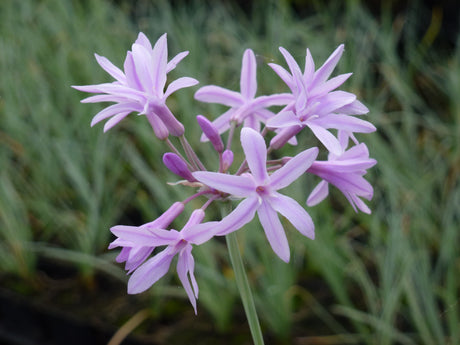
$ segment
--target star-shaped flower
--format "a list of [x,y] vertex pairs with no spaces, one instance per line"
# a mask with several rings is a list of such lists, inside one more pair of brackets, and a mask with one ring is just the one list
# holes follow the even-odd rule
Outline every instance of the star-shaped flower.
[[167,39],[165,34],[160,37],[153,47],[147,37],[141,32],[132,47],[132,51],[128,51],[124,64],[124,72],[114,65],[106,58],[95,54],[98,64],[117,81],[96,85],[78,86],[72,86],[76,89],[85,92],[101,94],[87,98],[81,101],[85,103],[106,102],[115,102],[116,104],[109,106],[94,116],[91,126],[110,117],[103,128],[105,132],[117,124],[131,112],[137,112],[146,115],[156,134],[160,138],[165,138],[169,133],[176,136],[182,135],[184,131],[183,126],[173,115],[165,103],[167,98],[174,92],[182,88],[193,86],[199,82],[195,78],[183,77],[171,82],[164,92],[168,74],[189,52],[182,52],[175,56],[171,61],[167,62]]
[[353,207],[356,212],[358,209],[365,213],[371,214],[370,208],[359,198],[371,200],[373,195],[373,189],[371,184],[362,177],[366,174],[367,170],[377,163],[376,159],[369,158],[369,152],[366,145],[363,143],[358,144],[346,150],[348,143],[348,134],[340,130],[339,137],[343,150],[341,154],[337,155],[330,153],[328,157],[328,161],[315,161],[307,171],[324,179],[315,188],[311,193],[307,200],[307,206],[313,206],[319,203],[328,195],[329,191],[328,185],[331,184],[338,188],[345,196]]
[[343,74],[327,80],[338,62],[343,52],[344,46],[340,45],[320,68],[316,72],[314,63],[309,50],[307,49],[305,68],[303,74],[293,57],[284,48],[280,47],[281,52],[285,58],[291,72],[291,75],[281,66],[274,64],[269,64],[291,90],[294,96],[294,101],[281,112],[266,123],[268,127],[285,129],[279,135],[272,140],[272,146],[278,147],[277,140],[281,139],[285,133],[295,134],[302,128],[307,126],[329,151],[337,154],[341,152],[341,148],[337,138],[327,130],[332,128],[350,131],[367,133],[375,131],[375,127],[370,123],[349,115],[359,115],[367,113],[368,109],[360,102],[356,100],[356,95],[343,91],[333,91],[350,77],[351,73]]
[[288,263],[290,255],[288,242],[283,228],[277,214],[279,212],[290,221],[299,232],[310,238],[314,239],[314,225],[310,216],[295,200],[278,192],[278,190],[287,187],[307,170],[316,158],[318,151],[316,147],[303,151],[288,161],[285,165],[269,175],[266,168],[267,158],[267,151],[264,139],[259,133],[250,128],[243,128],[241,132],[241,142],[250,172],[242,175],[233,175],[202,171],[193,173],[194,177],[203,184],[237,198],[245,198],[231,213],[221,220],[217,226],[216,235],[224,235],[239,229],[250,221],[254,216],[256,212],[271,246],[277,255],[284,261]]
[[156,227],[146,227],[148,226],[137,227],[117,226],[110,229],[118,238],[118,244],[122,243],[132,249],[145,248],[150,248],[149,256],[155,247],[166,246],[166,248],[134,269],[128,283],[128,293],[133,294],[141,293],[149,288],[167,273],[174,257],[178,254],[177,271],[179,278],[196,313],[196,298],[198,298],[198,286],[194,274],[194,259],[191,253],[192,249],[192,244],[198,245],[204,243],[214,236],[215,222],[201,223],[204,216],[204,210],[198,209],[193,212],[188,221],[181,231],[173,230],[175,229],[167,230]]
[[[263,96],[255,97],[257,89],[256,69],[257,69],[256,57],[251,49],[247,49],[243,55],[242,66],[240,81],[240,93],[217,86],[211,85],[205,86],[199,89],[195,94],[195,99],[203,102],[223,104],[231,108],[212,122],[221,134],[230,128],[230,123],[235,122],[254,129],[260,132],[260,123],[264,123],[275,114],[265,108],[275,105],[284,105],[290,102],[293,98],[291,94],[276,94],[268,96]],[[206,139],[203,135],[202,140]]]

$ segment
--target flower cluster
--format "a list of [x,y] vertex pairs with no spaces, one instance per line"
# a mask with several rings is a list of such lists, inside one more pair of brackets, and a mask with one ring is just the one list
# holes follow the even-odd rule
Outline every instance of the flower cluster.
[[[239,92],[212,85],[201,87],[195,94],[195,100],[221,104],[229,108],[212,122],[202,115],[197,115],[197,122],[202,131],[201,141],[209,141],[219,160],[218,171],[213,171],[205,167],[185,137],[185,128],[166,105],[167,98],[175,91],[199,83],[194,78],[183,77],[171,82],[166,88],[167,75],[189,52],[181,52],[168,62],[166,34],[160,37],[153,47],[145,35],[141,33],[126,56],[123,72],[106,58],[96,55],[97,63],[116,80],[111,83],[74,87],[81,91],[98,94],[86,98],[81,102],[115,102],[94,116],[91,125],[108,118],[103,131],[111,128],[132,112],[147,116],[156,136],[167,143],[171,151],[164,154],[163,162],[168,169],[182,179],[178,182],[194,190],[189,197],[175,203],[156,220],[138,227],[118,225],[110,229],[117,238],[108,248],[122,247],[117,262],[125,262],[127,271],[131,275],[128,285],[128,293],[139,293],[146,290],[167,273],[173,258],[177,255],[177,274],[195,311],[198,287],[194,274],[193,246],[201,244],[216,236],[224,236],[240,229],[257,215],[271,248],[283,261],[288,262],[290,257],[289,244],[278,213],[285,217],[301,234],[313,240],[315,235],[313,221],[303,206],[280,191],[302,176],[312,174],[322,179],[306,200],[308,206],[316,205],[328,195],[329,183],[338,188],[355,209],[370,214],[370,209],[361,198],[371,200],[373,193],[372,187],[362,176],[377,162],[370,157],[366,145],[358,141],[353,133],[369,133],[376,130],[372,124],[356,116],[365,114],[369,111],[352,93],[336,90],[350,77],[351,73],[330,77],[344,50],[341,44],[320,68],[316,69],[313,59],[307,48],[304,72],[286,49],[280,48],[289,70],[275,64],[268,64],[287,86],[291,92],[257,96],[256,59],[253,50],[247,49],[243,56]],[[321,147],[302,148],[297,155],[270,160],[269,154],[288,143],[297,145],[296,135],[313,133]],[[234,209],[219,221],[205,220],[205,212],[209,205],[230,200],[241,200]],[[180,231],[170,228],[171,223],[183,212],[189,202],[200,197],[204,200],[201,208],[190,211],[189,219]],[[238,131],[244,160],[234,169],[234,137]],[[328,151],[328,159],[324,161],[317,159],[320,149]],[[177,149],[170,137],[177,137],[182,149]],[[225,146],[221,135],[228,131]],[[277,112],[270,110],[274,105],[282,109]]]

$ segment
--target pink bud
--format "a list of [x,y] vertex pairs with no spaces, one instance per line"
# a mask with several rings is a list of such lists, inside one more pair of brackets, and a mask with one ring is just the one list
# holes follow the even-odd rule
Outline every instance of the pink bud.
[[176,136],[182,136],[184,133],[184,127],[175,117],[169,109],[165,104],[152,104],[152,109],[155,114],[159,117],[166,127],[171,135]]
[[216,127],[205,117],[201,115],[197,115],[197,121],[202,130],[205,135],[210,141],[214,147],[216,151],[220,153],[223,151],[224,147],[222,140],[220,136]]
[[174,153],[165,153],[163,156],[163,162],[168,169],[175,174],[191,182],[196,181],[192,175],[186,164],[181,157]]
[[232,165],[234,156],[232,151],[227,149],[227,150],[224,151],[222,155],[222,163],[223,171],[227,171],[230,167]]
[[163,140],[167,139],[169,135],[169,131],[168,130],[162,121],[161,121],[159,117],[153,113],[147,113],[146,115],[149,122],[153,129],[155,135],[158,139]]
[[149,228],[154,228],[158,229],[159,228],[164,229],[168,227],[174,220],[184,209],[184,204],[181,202],[176,202],[171,205],[169,209],[164,212],[163,214],[153,221],[144,225],[145,226]]

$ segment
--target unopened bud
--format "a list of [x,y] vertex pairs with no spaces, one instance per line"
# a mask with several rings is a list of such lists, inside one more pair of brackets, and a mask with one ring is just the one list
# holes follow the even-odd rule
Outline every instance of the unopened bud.
[[189,181],[196,181],[192,175],[186,164],[183,159],[176,154],[174,153],[168,152],[163,155],[163,162],[168,169],[175,174]]
[[214,124],[205,117],[201,115],[197,115],[197,121],[202,130],[204,134],[210,141],[214,147],[216,151],[220,153],[224,150],[224,146],[221,138],[216,127],[215,128]]
[[227,171],[230,167],[232,165],[234,156],[232,151],[227,149],[227,150],[224,151],[222,155],[222,165],[223,171]]

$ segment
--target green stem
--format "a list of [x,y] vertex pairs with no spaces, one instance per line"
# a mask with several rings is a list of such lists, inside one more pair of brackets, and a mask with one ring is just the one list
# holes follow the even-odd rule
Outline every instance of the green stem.
[[238,289],[241,297],[253,340],[255,345],[263,345],[264,343],[262,334],[256,310],[254,301],[247,277],[244,267],[238,244],[237,235],[235,231],[226,236],[226,240],[229,252],[231,264],[232,264]]

